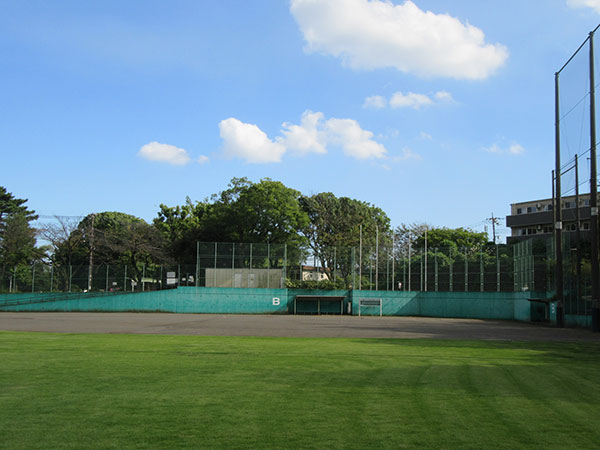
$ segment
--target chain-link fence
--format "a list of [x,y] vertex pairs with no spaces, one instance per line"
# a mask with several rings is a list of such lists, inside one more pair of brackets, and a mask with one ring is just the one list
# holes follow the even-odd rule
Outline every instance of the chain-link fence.
[[475,248],[452,248],[404,249],[381,245],[373,248],[353,247],[301,248],[282,244],[210,243],[200,242],[196,244],[196,264],[146,265],[98,265],[92,266],[58,265],[38,263],[31,266],[19,266],[6,271],[0,282],[1,292],[17,292],[148,291],[183,286],[250,288],[346,289],[410,291],[503,292],[530,290],[545,291],[552,289],[552,267],[549,256],[551,249],[526,241],[515,245],[491,245]]

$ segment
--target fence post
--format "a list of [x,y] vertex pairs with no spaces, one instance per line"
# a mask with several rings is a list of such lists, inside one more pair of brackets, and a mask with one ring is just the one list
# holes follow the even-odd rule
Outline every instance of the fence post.
[[412,258],[411,243],[409,238],[408,258],[408,291],[411,291],[412,284],[411,283],[411,274]]
[[145,283],[144,278],[145,280],[145,274],[146,266],[144,263],[143,267],[142,280],[142,292],[146,291],[145,290]]
[[287,280],[287,245],[288,244],[284,243],[284,258],[283,271],[282,284],[281,289],[285,288],[286,278]]
[[434,248],[435,253],[434,254],[434,274],[435,280],[434,278],[435,288],[436,293],[439,289],[439,283],[438,285],[439,280],[439,276],[438,257],[437,258],[438,248]]
[[406,259],[407,258],[403,257],[403,283],[402,285],[403,289],[401,289],[405,291],[407,290],[406,287]]
[[[513,248],[513,291],[517,293],[517,252],[515,248]],[[554,260],[556,261],[556,257]]]
[[69,265],[69,284],[68,282],[69,289],[69,293],[71,292],[72,288],[72,265]]
[[35,264],[32,264],[32,291],[30,292],[34,293],[35,281]]
[[[371,255],[369,258],[369,290],[372,290],[372,284],[373,266],[372,253]],[[371,251],[372,252],[372,248]]]
[[106,272],[105,288],[105,292],[108,292],[109,288],[109,265],[107,265]]
[[392,283],[391,281],[392,287],[392,291],[396,290],[395,289],[395,257],[394,253],[395,247],[395,237],[392,233],[392,248],[391,252],[392,262]]
[[449,251],[449,261],[450,259],[449,268],[449,291],[452,292],[453,290],[453,262],[452,248],[450,248]]
[[359,227],[359,290],[362,290],[362,223]]
[[197,252],[195,277],[195,286],[198,287],[199,285],[199,279],[198,281],[199,275],[199,241],[197,241]]
[[16,265],[13,270],[12,288],[12,292],[16,292],[17,287],[16,276]]
[[497,273],[496,280],[497,288],[497,292],[500,292],[500,270],[499,255],[498,244],[496,244],[496,269]]
[[484,270],[483,257],[483,253],[481,250],[480,257],[480,292],[484,292]]
[[465,292],[468,292],[468,262],[467,249],[465,248],[464,247],[465,265]]
[[267,246],[267,288],[270,288],[270,244],[268,241]]
[[355,268],[356,263],[355,250],[357,249],[354,247],[352,247],[352,289],[356,289],[356,266]]
[[51,271],[50,280],[50,292],[54,291],[53,290],[53,279],[54,275],[53,266],[53,262],[50,267]]
[[125,265],[124,270],[124,292],[127,292],[127,265]]
[[378,290],[379,264],[378,266],[379,247],[378,230],[378,226],[376,226],[376,257],[375,266],[375,290]]
[[424,272],[423,267],[423,263],[424,255],[421,255],[420,260],[420,291],[424,291],[423,274]]
[[215,242],[214,249],[214,277],[213,275],[214,283],[214,287],[217,287],[217,255],[218,251],[217,242]]
[[426,226],[425,232],[424,253],[424,292],[428,291],[428,258],[427,237],[427,228]]

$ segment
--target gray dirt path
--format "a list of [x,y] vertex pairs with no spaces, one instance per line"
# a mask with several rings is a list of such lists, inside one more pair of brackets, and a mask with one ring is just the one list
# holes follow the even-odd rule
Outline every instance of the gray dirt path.
[[171,334],[176,335],[233,336],[314,337],[379,338],[402,338],[409,339],[422,338],[531,341],[600,342],[600,334],[581,329],[559,329],[547,326],[509,321],[410,317],[311,316],[267,315],[218,315],[151,313],[35,313],[1,312],[0,317],[0,330],[75,333]]

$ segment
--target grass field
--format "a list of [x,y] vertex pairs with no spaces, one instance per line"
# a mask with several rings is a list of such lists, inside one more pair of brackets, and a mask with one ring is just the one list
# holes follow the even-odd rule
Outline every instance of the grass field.
[[0,332],[0,447],[9,449],[92,448],[474,448],[600,448],[600,345],[420,340],[253,338],[135,335],[86,335]]

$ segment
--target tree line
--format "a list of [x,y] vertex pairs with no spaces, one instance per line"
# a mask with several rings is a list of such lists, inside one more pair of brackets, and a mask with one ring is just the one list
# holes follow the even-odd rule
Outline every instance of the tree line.
[[[125,212],[96,212],[79,219],[58,217],[53,222],[35,226],[38,215],[26,206],[27,199],[17,198],[4,187],[0,188],[0,289],[7,290],[7,275],[10,271],[23,270],[37,262],[58,267],[76,266],[127,265],[132,279],[140,279],[145,265],[196,264],[196,242],[220,242],[285,244],[290,252],[311,253],[322,268],[337,270],[341,278],[347,278],[351,270],[350,260],[337,257],[334,249],[362,248],[370,255],[376,250],[397,258],[410,258],[411,253],[421,252],[426,245],[431,253],[438,249],[455,249],[454,255],[461,256],[466,248],[477,252],[489,245],[487,234],[461,228],[453,229],[422,224],[402,224],[392,229],[389,217],[381,208],[366,202],[346,197],[338,197],[329,192],[307,195],[268,178],[253,182],[245,178],[233,178],[224,190],[200,201],[193,201],[188,197],[182,205],[169,206],[162,204],[151,224]],[[452,257],[452,250],[440,253],[441,262]]]

